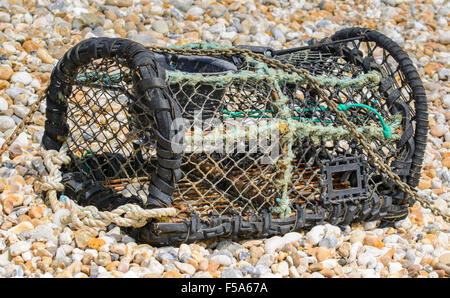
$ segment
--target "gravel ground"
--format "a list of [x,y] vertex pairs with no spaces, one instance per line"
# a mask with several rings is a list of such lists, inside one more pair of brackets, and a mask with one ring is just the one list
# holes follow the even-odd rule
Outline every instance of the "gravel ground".
[[[410,1],[396,0],[354,1],[331,1],[245,0],[241,1],[187,0],[56,0],[0,0],[0,144],[8,136],[29,110],[29,106],[39,98],[37,94],[48,81],[52,68],[65,51],[83,39],[98,36],[130,38],[146,45],[168,45],[199,41],[212,41],[227,45],[247,44],[268,45],[276,48],[300,46],[307,37],[323,38],[344,27],[361,26],[379,30],[401,45],[409,54],[418,68],[428,94],[431,129],[419,188],[422,195],[432,200],[435,207],[448,213],[450,171],[450,133],[448,125],[450,118],[449,48],[450,40],[449,26],[450,1]],[[45,119],[43,105],[33,122],[4,155],[0,170],[0,276],[5,277],[317,277],[448,277],[450,269],[449,224],[417,204],[412,207],[410,215],[391,228],[378,228],[375,221],[340,228],[330,225],[320,225],[307,232],[291,233],[284,236],[238,242],[223,241],[157,248],[136,242],[116,227],[106,231],[73,230],[69,227],[61,228],[52,221],[53,212],[35,192],[39,185],[39,177],[46,172],[42,159],[37,153]]]

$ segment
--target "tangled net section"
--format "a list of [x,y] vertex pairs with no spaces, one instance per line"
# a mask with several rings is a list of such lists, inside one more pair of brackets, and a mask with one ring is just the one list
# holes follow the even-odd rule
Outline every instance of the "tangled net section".
[[[406,54],[392,41],[378,32],[360,28],[341,30],[327,40],[313,41],[305,47],[275,51],[265,47],[226,48],[209,44],[190,44],[183,47],[139,49],[144,58],[138,63],[131,63],[133,55],[98,55],[79,65],[68,83],[58,86],[59,106],[52,109],[55,99],[48,92],[46,134],[48,145],[65,143],[72,161],[63,168],[64,194],[83,205],[94,205],[102,210],[110,210],[127,203],[137,204],[148,209],[165,207],[176,210],[165,217],[150,220],[141,228],[128,230],[140,240],[158,245],[220,237],[251,238],[272,236],[312,226],[326,221],[336,225],[346,225],[352,222],[380,219],[387,222],[404,218],[408,212],[408,197],[378,166],[336,112],[340,110],[365,138],[372,151],[382,156],[401,180],[414,187],[417,183],[425,147],[427,128],[426,101],[420,79]],[[329,105],[329,100],[337,104],[337,110]]]

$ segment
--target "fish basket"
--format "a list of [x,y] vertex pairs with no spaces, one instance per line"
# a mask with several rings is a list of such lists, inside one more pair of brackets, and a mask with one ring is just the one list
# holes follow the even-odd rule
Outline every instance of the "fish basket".
[[372,151],[382,156],[393,172],[412,187],[418,184],[428,130],[426,97],[419,75],[407,54],[394,42],[377,31],[361,28],[348,28],[320,41],[311,40],[305,47],[277,50],[265,47],[243,46],[232,48],[204,43],[168,48],[147,48],[126,39],[101,38],[85,40],[67,52],[55,67],[47,93],[47,116],[43,144],[46,149],[67,148],[72,161],[62,168],[65,189],[62,193],[84,206],[93,205],[102,210],[111,210],[127,203],[137,204],[145,208],[176,208],[176,216],[149,220],[144,227],[126,230],[141,241],[156,245],[163,245],[222,237],[241,239],[280,235],[326,222],[341,226],[356,222],[376,220],[389,223],[405,217],[408,212],[409,197],[378,166],[351,131],[328,103],[332,101],[370,145]]

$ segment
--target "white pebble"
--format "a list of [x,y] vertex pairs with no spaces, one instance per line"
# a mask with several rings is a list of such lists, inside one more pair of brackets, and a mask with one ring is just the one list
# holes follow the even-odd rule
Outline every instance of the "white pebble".
[[26,86],[27,85],[28,85],[32,82],[33,78],[32,77],[29,73],[25,72],[18,72],[14,74],[13,74],[10,80],[14,83],[20,83]]
[[389,272],[390,274],[394,274],[398,272],[402,269],[402,267],[401,263],[397,262],[393,262],[389,263]]
[[318,244],[324,237],[325,235],[325,226],[321,225],[319,225],[314,227],[306,234],[307,241],[311,244],[314,245]]

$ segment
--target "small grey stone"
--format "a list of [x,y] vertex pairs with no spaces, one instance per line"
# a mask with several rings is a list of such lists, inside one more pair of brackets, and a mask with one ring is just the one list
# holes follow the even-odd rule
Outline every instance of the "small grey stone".
[[320,28],[325,27],[331,24],[331,21],[329,20],[321,20],[316,23],[316,28]]
[[229,266],[233,263],[232,258],[226,255],[214,255],[210,257],[210,260],[218,263],[225,266]]
[[236,30],[238,33],[242,33],[244,30],[242,24],[241,24],[239,19],[237,18],[233,18],[232,21],[232,25]]
[[169,253],[165,252],[161,253],[156,255],[157,260],[161,262],[165,260],[170,261],[168,262],[172,262],[176,260],[176,257],[173,255]]
[[226,29],[224,23],[220,22],[209,27],[207,30],[212,33],[216,34],[220,34],[226,31]]
[[23,267],[19,265],[15,265],[14,268],[9,276],[12,278],[19,278],[24,277],[24,273],[22,268]]
[[258,260],[257,265],[263,265],[269,267],[272,265],[275,259],[275,258],[274,254],[265,254]]
[[198,16],[203,15],[204,11],[201,7],[195,6],[194,6],[190,8],[189,9],[186,13],[192,15],[196,15]]
[[183,263],[187,263],[191,261],[192,260],[193,260],[192,256],[190,255],[192,254],[184,253],[180,255],[179,254],[178,260],[179,258],[179,261]]
[[254,270],[254,275],[259,275],[257,276],[267,273],[271,273],[272,271],[269,266],[264,266],[266,265],[257,264],[259,265],[254,266],[255,272]]
[[243,278],[243,275],[241,271],[237,269],[229,268],[225,268],[221,273],[221,277],[224,278]]
[[92,31],[92,33],[96,35],[98,37],[103,37],[105,34],[103,27],[99,26],[95,27]]
[[415,261],[415,254],[414,250],[410,249],[408,249],[406,253],[405,258],[406,259],[411,263],[414,263]]
[[271,30],[271,32],[272,36],[277,40],[282,41],[280,42],[285,42],[286,40],[286,38],[282,30],[276,27]]
[[122,242],[126,244],[131,242],[135,242],[135,239],[127,235],[124,235],[122,239]]
[[184,12],[187,12],[192,5],[193,1],[194,0],[170,0],[171,4],[176,8]]
[[333,235],[331,236],[326,237],[320,241],[318,245],[321,246],[323,246],[329,248],[335,248],[338,243],[338,239]]
[[211,16],[216,18],[220,18],[221,17],[227,13],[228,9],[226,6],[222,5],[218,4],[220,5],[211,5],[207,8],[211,9]]
[[169,32],[169,28],[167,22],[163,20],[157,20],[152,23],[152,29],[157,32],[160,33],[164,34],[168,32]]
[[224,249],[217,249],[210,255],[213,256],[220,255],[224,255],[229,257],[232,258],[233,256],[232,252],[228,251],[230,250]]
[[238,254],[238,259],[241,261],[246,260],[250,258],[250,253],[247,251],[240,251]]

